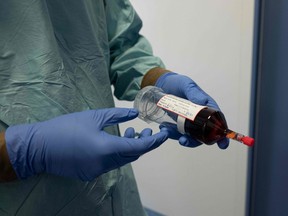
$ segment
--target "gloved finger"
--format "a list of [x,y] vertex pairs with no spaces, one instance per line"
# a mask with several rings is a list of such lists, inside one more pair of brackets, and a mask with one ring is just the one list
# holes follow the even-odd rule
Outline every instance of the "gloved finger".
[[211,107],[217,110],[221,110],[220,109],[218,105],[215,100],[204,91],[198,86],[194,86],[196,87],[190,88],[190,91],[187,91],[186,94],[187,99],[193,102],[194,103],[205,106]]
[[217,110],[221,110],[220,109],[218,105],[214,99],[202,90],[200,91],[203,91],[207,96],[207,102],[206,106],[211,107]]
[[136,109],[132,108],[107,108],[109,109],[95,110],[94,119],[99,122],[103,129],[104,126],[105,127],[116,124],[131,120],[137,117],[139,113]]
[[131,139],[125,138],[125,147],[122,147],[122,155],[124,155],[126,157],[136,156],[138,155],[139,156],[144,154],[158,147],[168,139],[168,132],[164,130],[153,135],[139,138],[137,139]]
[[224,149],[228,148],[229,144],[229,139],[227,138],[225,138],[217,142],[217,144],[219,148],[224,150]]
[[202,145],[202,143],[194,139],[187,135],[184,135],[178,132],[177,127],[175,124],[169,123],[163,123],[158,127],[163,128],[165,128],[168,132],[170,140],[171,139],[173,139],[178,140],[180,145],[187,147],[196,147],[200,145]]
[[126,129],[124,133],[124,137],[129,138],[134,138],[135,136],[135,129],[131,127],[130,127]]
[[202,143],[194,139],[189,136],[185,135],[184,135],[180,137],[179,140],[180,145],[187,147],[191,147],[192,148],[197,147],[201,145],[202,145]]
[[147,137],[139,138],[143,140],[144,145],[139,148],[139,154],[141,155],[146,153],[158,147],[165,142],[168,138],[168,132],[165,130],[161,130],[161,131],[151,136]]
[[209,98],[207,105],[209,107],[211,107],[217,110],[221,110],[220,109],[217,103],[213,100],[210,100]]
[[143,129],[139,135],[139,138],[143,137],[147,137],[152,135],[152,129],[148,128],[144,128],[146,129]]
[[177,125],[172,123],[164,122],[160,124],[159,127],[160,129],[165,128],[166,128],[167,131],[169,135],[168,135],[170,139],[178,140],[183,134],[182,135],[179,131],[178,133]]
[[205,106],[208,105],[209,101],[212,100],[213,100],[210,96],[203,91],[200,87],[195,84],[191,83],[186,88],[185,94],[186,98],[194,103]]

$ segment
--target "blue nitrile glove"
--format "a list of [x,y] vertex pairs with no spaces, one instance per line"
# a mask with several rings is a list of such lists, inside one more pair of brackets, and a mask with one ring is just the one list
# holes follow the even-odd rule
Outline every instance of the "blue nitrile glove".
[[133,138],[137,136],[140,138],[140,137],[144,137],[151,136],[152,134],[152,129],[148,128],[147,128],[143,130],[142,131],[140,134],[137,134],[134,129],[135,128],[130,127],[128,128],[127,128],[124,134],[125,137],[129,138]]
[[145,153],[161,145],[168,137],[168,132],[163,130],[153,135],[146,129],[142,131],[140,137],[134,139],[134,131],[131,136],[131,127],[125,132],[130,136],[124,137],[119,137],[106,133],[103,129],[104,127],[131,120],[137,117],[138,113],[136,109],[116,108],[93,110],[64,115],[44,122],[14,126],[9,127],[5,133],[6,144],[11,163],[19,178],[23,179],[38,173],[47,173],[62,176],[77,178],[86,181],[91,180],[104,173],[128,163],[136,160]]
[[[208,106],[220,110],[216,102],[206,93],[190,78],[186,76],[171,72],[168,72],[159,77],[155,85],[156,86],[163,89],[165,93],[174,95],[183,98],[187,99],[197,104]],[[200,142],[186,135],[181,134],[175,130],[170,130],[170,138],[179,139],[179,143],[184,146],[195,147],[201,145]],[[217,142],[219,148],[224,149],[228,147],[229,143],[229,139],[226,138]],[[166,127],[169,125],[165,125]]]

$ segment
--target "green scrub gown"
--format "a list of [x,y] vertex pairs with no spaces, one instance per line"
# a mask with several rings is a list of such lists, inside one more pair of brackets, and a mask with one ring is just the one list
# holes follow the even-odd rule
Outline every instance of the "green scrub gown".
[[[142,25],[141,21],[128,0],[29,0],[2,0],[0,4],[0,129],[2,130],[13,124],[42,121],[64,114],[83,110],[114,107],[111,85],[114,85],[114,94],[118,99],[133,100],[144,74],[150,69],[158,66],[163,67],[161,60],[153,55],[151,48],[146,39],[139,34]],[[86,182],[45,174],[38,175],[24,180],[19,180],[7,183],[0,183],[0,215],[35,216],[53,215],[62,216],[89,216],[94,215],[109,216],[115,215],[132,216],[145,215],[137,189],[131,166],[127,165],[103,175],[90,182]],[[119,134],[117,127],[109,127],[108,132],[115,134]]]

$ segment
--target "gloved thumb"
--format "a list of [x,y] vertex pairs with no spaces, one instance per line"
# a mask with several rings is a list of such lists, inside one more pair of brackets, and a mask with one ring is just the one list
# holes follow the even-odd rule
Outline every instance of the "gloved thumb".
[[96,112],[99,117],[98,121],[99,120],[103,128],[104,127],[105,127],[120,123],[128,121],[133,119],[137,117],[138,115],[139,114],[137,110],[133,108],[107,108],[109,109],[104,109]]

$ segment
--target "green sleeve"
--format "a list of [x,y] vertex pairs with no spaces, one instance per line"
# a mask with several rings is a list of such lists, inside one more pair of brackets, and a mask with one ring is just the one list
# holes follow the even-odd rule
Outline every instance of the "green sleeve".
[[154,67],[164,67],[164,66],[160,58],[153,56],[152,49],[146,38],[139,34],[139,32],[142,26],[142,22],[131,4],[128,0],[116,0],[118,1],[107,0],[106,10],[108,34],[110,51],[110,76],[111,82],[114,86],[115,90],[114,95],[121,100],[133,100],[137,92],[140,88],[140,85],[144,74]]

